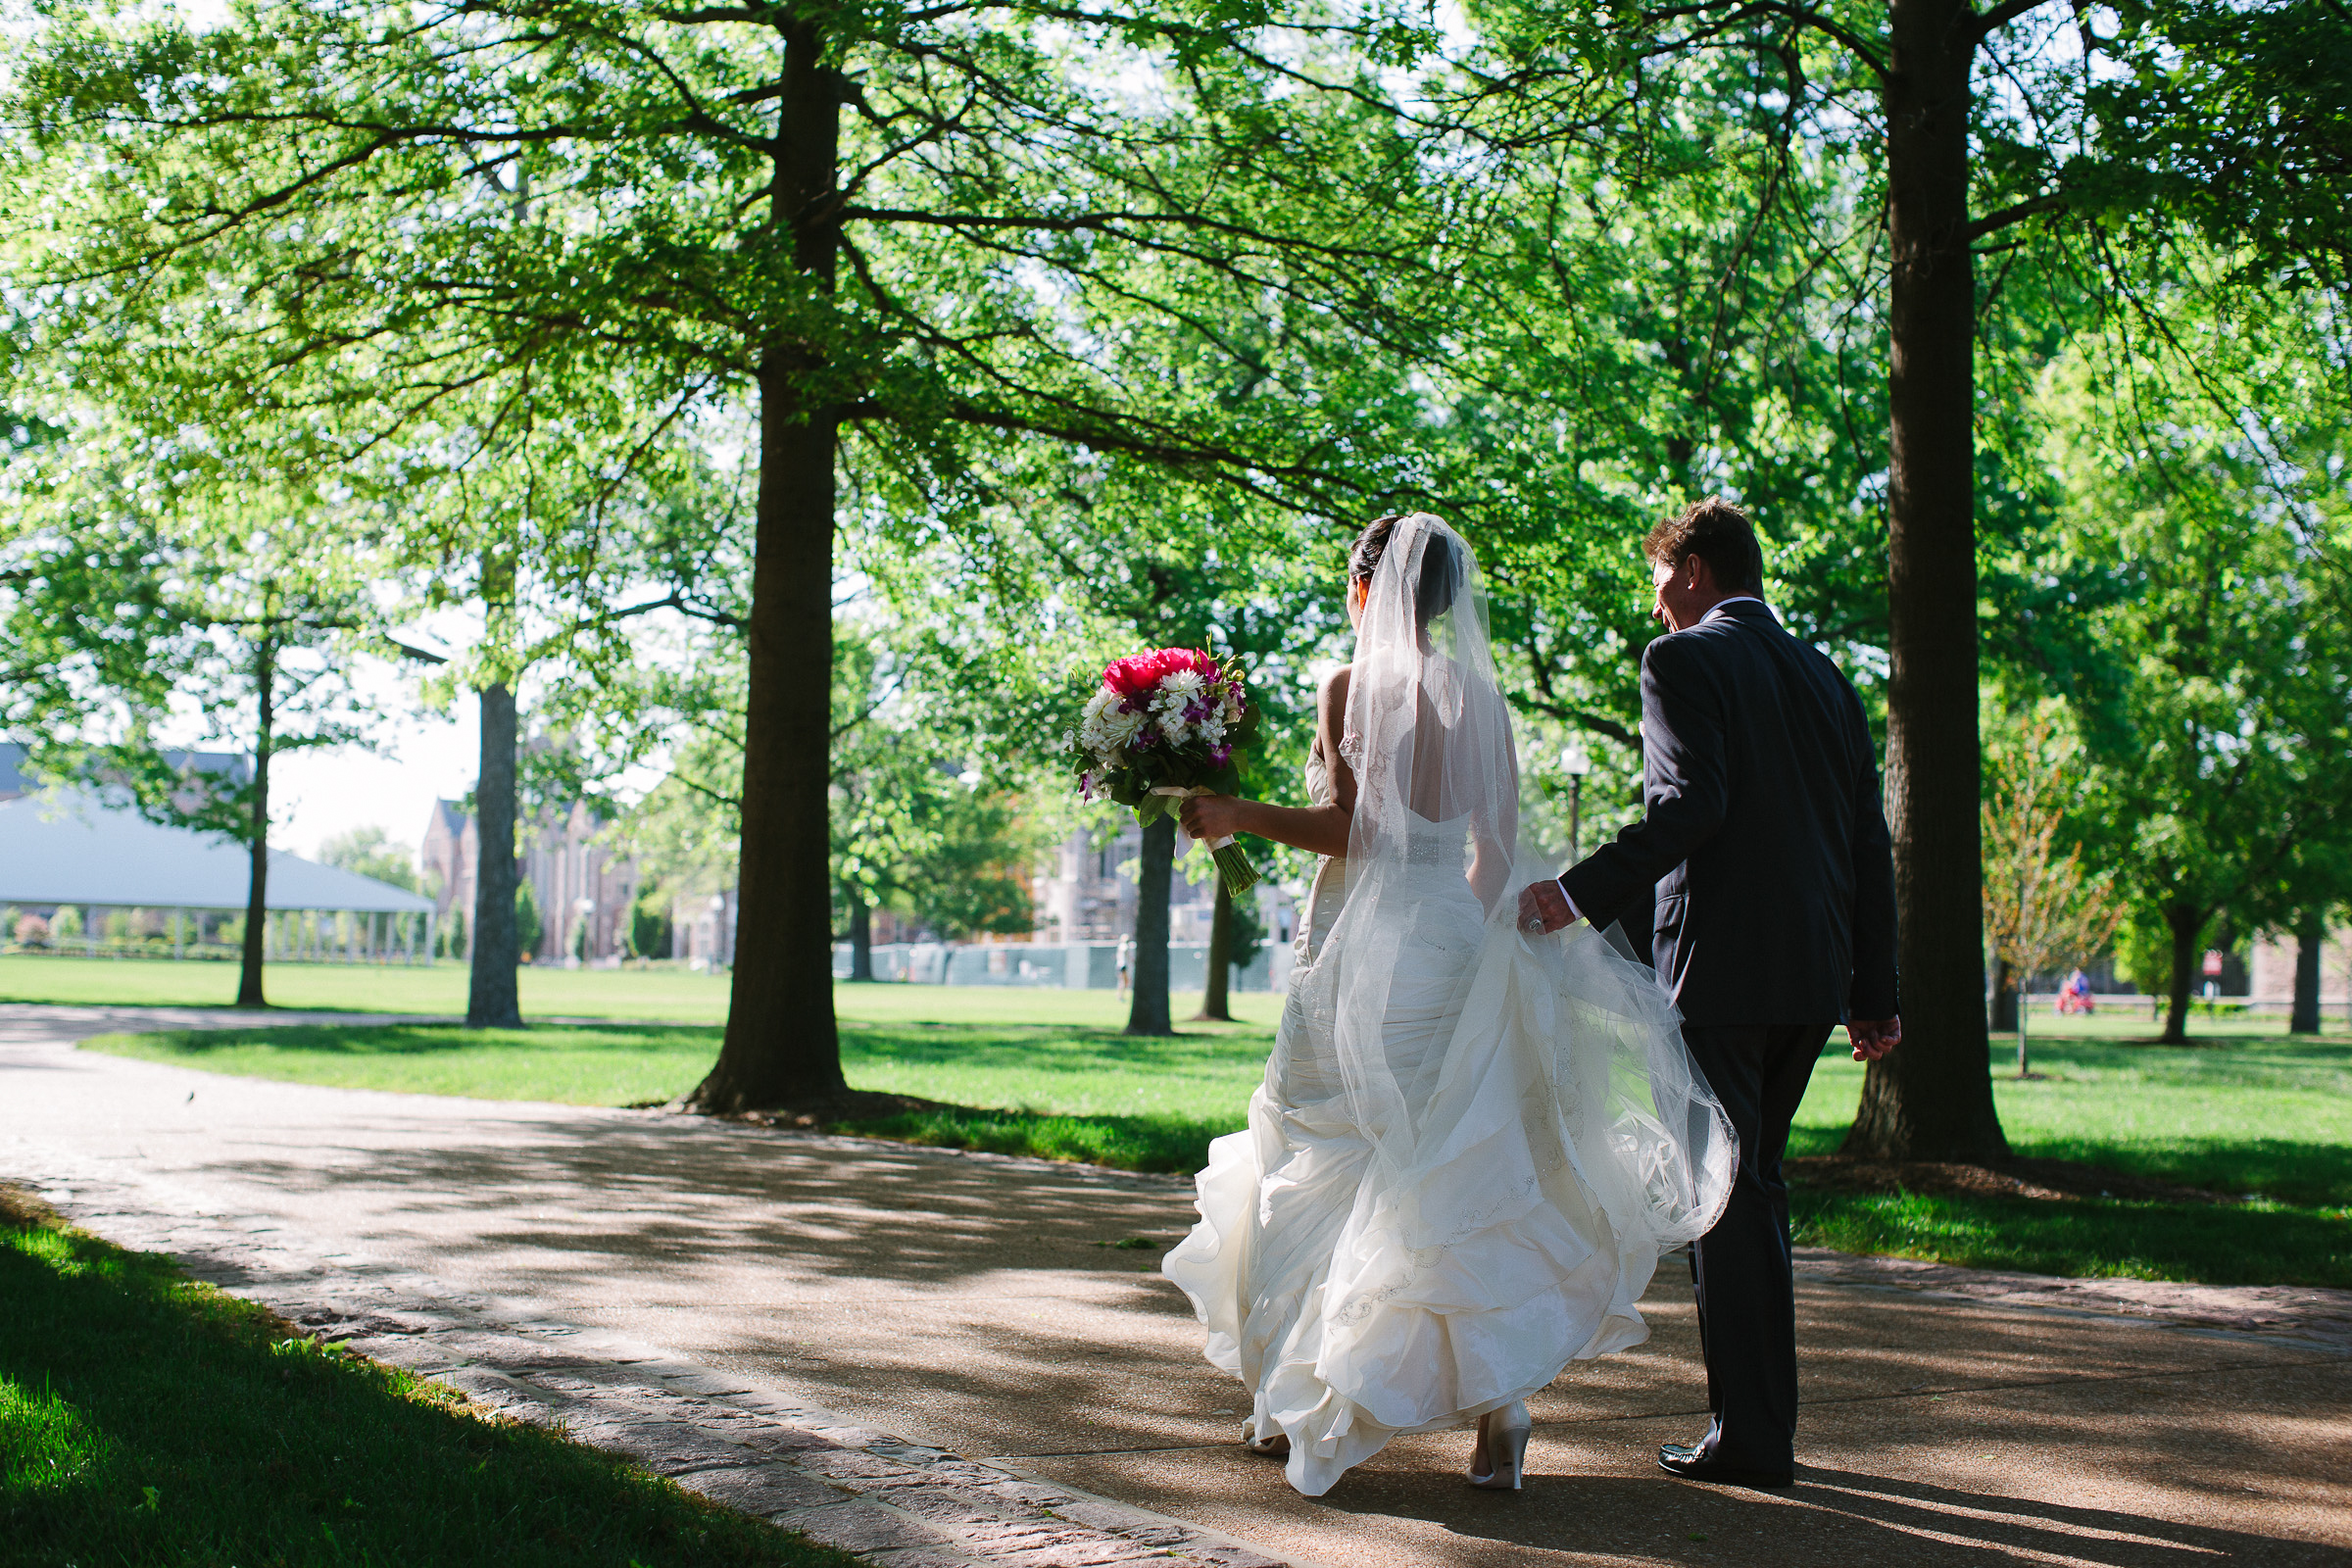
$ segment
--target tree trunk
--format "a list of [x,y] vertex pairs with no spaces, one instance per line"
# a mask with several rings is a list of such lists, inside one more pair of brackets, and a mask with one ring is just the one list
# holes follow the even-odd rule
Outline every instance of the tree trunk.
[[2179,1045],[2186,1044],[2185,1023],[2191,992],[2198,966],[2197,940],[2208,918],[2204,911],[2184,904],[2168,905],[2163,912],[2172,936],[2172,967],[2167,1017],[2160,1043]]
[[852,950],[850,980],[854,982],[869,982],[873,980],[871,908],[860,896],[854,892],[850,895],[851,914],[849,937]]
[[1168,944],[1170,888],[1176,830],[1174,815],[1162,812],[1143,828],[1132,979],[1130,1018],[1123,1033],[1133,1036],[1167,1036],[1174,1033],[1170,1019]]
[[1983,961],[1977,601],[1973,471],[1975,288],[1968,231],[1970,70],[1976,37],[1966,0],[1890,0],[1890,71],[1886,82],[1890,286],[1888,548],[1889,675],[1886,793],[1895,862],[1904,1040],[1900,1048],[1870,1067],[1846,1151],[1891,1157],[1984,1160],[2008,1153],[1991,1095]]
[[1217,878],[1209,940],[1205,956],[1204,989],[1201,1006],[1194,1021],[1231,1021],[1229,996],[1234,915],[1231,896],[1221,877]]
[[1993,1033],[2015,1032],[2019,1028],[2020,1004],[2019,986],[2008,961],[2004,959],[1996,964],[1990,1027]]
[[2297,927],[2297,951],[2289,1027],[2291,1033],[2316,1034],[2321,1028],[2322,958],[2326,928],[2324,909],[2316,906],[2305,911]]
[[236,1005],[243,1007],[267,1007],[264,985],[264,946],[268,913],[267,899],[270,768],[273,742],[275,646],[271,628],[265,623],[257,647],[255,673],[257,708],[254,789],[249,845],[250,863],[248,900],[240,949],[240,974]]
[[515,697],[509,686],[499,682],[480,692],[480,755],[476,793],[477,857],[476,899],[472,922],[467,1027],[521,1028],[516,972],[520,957],[516,898],[518,868],[515,851],[517,722]]
[[[839,412],[806,388],[822,362],[793,343],[769,342],[760,355],[760,451],[748,663],[736,941],[728,1018],[719,1057],[690,1100],[698,1110],[725,1112],[828,1099],[845,1089],[832,998],[832,881],[828,825],[830,770],[831,579]],[[789,24],[775,146],[770,220],[793,234],[795,265],[818,289],[831,291],[839,250],[837,161],[842,81],[822,61],[823,33],[806,21]]]

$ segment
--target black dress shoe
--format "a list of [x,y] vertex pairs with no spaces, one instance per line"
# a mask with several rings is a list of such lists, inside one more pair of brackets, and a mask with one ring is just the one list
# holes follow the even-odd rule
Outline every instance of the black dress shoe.
[[1658,1457],[1659,1468],[1681,1479],[1762,1490],[1785,1490],[1793,1484],[1793,1472],[1758,1469],[1731,1463],[1699,1446],[1668,1444],[1660,1446]]

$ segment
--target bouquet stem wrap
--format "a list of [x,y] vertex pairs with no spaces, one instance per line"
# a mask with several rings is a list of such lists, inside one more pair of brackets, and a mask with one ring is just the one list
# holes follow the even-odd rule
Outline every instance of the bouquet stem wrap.
[[[1256,885],[1261,875],[1237,846],[1234,836],[1226,835],[1206,843],[1229,895],[1237,899]],[[1152,794],[1180,800],[1220,793],[1205,786],[1163,786],[1153,787]],[[1177,808],[1171,806],[1168,809],[1173,813]]]

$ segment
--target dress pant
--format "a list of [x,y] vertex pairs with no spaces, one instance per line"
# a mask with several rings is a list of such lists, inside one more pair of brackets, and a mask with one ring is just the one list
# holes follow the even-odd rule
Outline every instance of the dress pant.
[[1691,1268],[1713,1425],[1705,1444],[1733,1464],[1764,1471],[1791,1469],[1797,1399],[1792,1270],[1783,1160],[1789,1127],[1830,1031],[1827,1025],[1685,1027],[1684,1034],[1697,1065],[1727,1113],[1739,1137],[1739,1170],[1727,1206],[1714,1227],[1691,1248]]

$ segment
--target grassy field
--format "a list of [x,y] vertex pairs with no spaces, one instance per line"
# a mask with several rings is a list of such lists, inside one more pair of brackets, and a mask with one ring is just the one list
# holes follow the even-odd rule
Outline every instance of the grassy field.
[[370,1564],[549,1568],[725,1564],[756,1568],[854,1568],[858,1560],[704,1502],[669,1484],[542,1430],[479,1417],[451,1392],[301,1338],[259,1308],[186,1280],[166,1257],[131,1253],[47,1221],[0,1188],[0,1558],[25,1568],[95,1564],[275,1564],[293,1568]]
[[[2255,1200],[2217,1205],[2094,1199],[2071,1202],[1913,1193],[1800,1192],[1794,1210],[1801,1240],[1817,1245],[2045,1272],[2352,1286],[2352,1035],[2287,1038],[2260,1021],[2199,1019],[2195,1048],[2150,1047],[2144,1019],[2035,1019],[2033,1079],[2006,1076],[2014,1045],[1995,1042],[1993,1092],[2014,1152]],[[1280,1002],[1268,993],[1237,997],[1237,1025],[1187,1025],[1175,1040],[1131,1040],[1117,1034],[1125,1004],[1114,993],[876,985],[836,987],[850,1082],[969,1108],[855,1124],[854,1129],[922,1142],[1178,1172],[1198,1167],[1210,1138],[1239,1126],[1270,1043]],[[717,1050],[712,1026],[549,1026],[491,1036],[449,1027],[349,1026],[109,1037],[90,1048],[230,1072],[354,1087],[610,1104],[666,1101],[693,1087]],[[1851,1119],[1863,1072],[1833,1040],[1795,1123],[1792,1153],[1833,1153]],[[546,979],[606,981],[617,1009],[627,981],[702,981],[703,976],[550,971]]]
[[[69,957],[0,955],[0,1001],[87,1004],[228,1006],[234,1002],[239,971],[229,962]],[[728,977],[677,969],[605,970],[524,966],[517,975],[525,1016],[615,1018],[717,1023],[726,1015]],[[265,967],[265,993],[271,1005],[291,1009],[461,1015],[466,1004],[467,969],[459,962],[410,967],[272,962]]]

